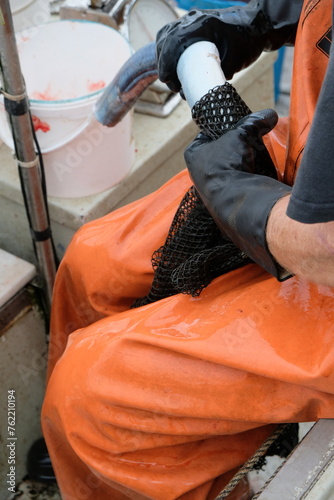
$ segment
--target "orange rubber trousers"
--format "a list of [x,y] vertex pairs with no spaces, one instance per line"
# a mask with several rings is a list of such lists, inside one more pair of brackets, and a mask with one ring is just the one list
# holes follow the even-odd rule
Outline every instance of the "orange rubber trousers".
[[177,295],[137,309],[128,309],[134,299],[147,293],[152,280],[151,255],[162,243],[178,204],[180,190],[185,191],[190,182],[185,171],[173,179],[158,192],[83,227],[68,248],[57,277],[54,300],[50,357],[51,374],[43,410],[43,428],[64,500],[106,499],[202,500],[208,498],[216,478],[242,464],[274,428],[267,423],[310,421],[334,416],[334,294],[332,289],[312,285],[295,277],[280,284],[254,264],[215,279],[198,298]]
[[[148,293],[153,277],[151,253],[162,245],[182,196],[191,184],[187,172],[182,172],[156,192],[81,228],[69,246],[57,274],[52,313],[48,384],[42,414],[43,430],[64,500],[212,500],[233,473],[257,448],[272,431],[277,423],[311,421],[334,416],[334,290],[311,284],[294,277],[280,284],[254,263],[215,279],[198,298],[176,295],[137,309],[129,309],[134,300]],[[303,108],[303,121],[293,108],[288,132],[283,122],[269,136],[268,147],[280,173],[292,182],[302,148],[298,141],[303,140],[315,106],[314,94],[307,92],[311,100]],[[298,37],[297,67],[313,76],[310,64],[302,65],[303,39],[313,35],[317,41],[330,25],[331,1],[306,2]],[[305,73],[295,80],[294,102],[300,102],[309,79]],[[316,54],[317,74],[315,93],[321,88],[320,56]],[[285,154],[287,133],[291,149]],[[322,7],[330,13],[325,17]]]

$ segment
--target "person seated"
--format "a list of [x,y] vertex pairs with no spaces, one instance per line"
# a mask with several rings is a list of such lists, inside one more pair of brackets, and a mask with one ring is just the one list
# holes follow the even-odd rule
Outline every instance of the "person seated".
[[[175,91],[181,90],[175,70],[179,56],[188,45],[202,39],[215,42],[220,52],[222,68],[228,79],[258,58],[264,50],[275,50],[287,43],[295,46],[289,119],[278,119],[274,111],[259,111],[242,118],[233,129],[214,141],[200,133],[185,151],[186,168],[153,193],[82,227],[72,240],[58,270],[53,299],[47,387],[42,414],[43,431],[63,500],[213,500],[240,467],[257,449],[279,424],[334,418],[334,289],[333,265],[334,203],[332,192],[334,181],[333,101],[334,60],[329,51],[333,9],[332,1],[254,0],[242,7],[209,11],[194,10],[158,33],[157,54],[160,78]],[[154,276],[150,258],[157,249],[163,247],[179,203],[192,185],[222,234],[250,259],[246,265],[216,277],[196,296],[179,292],[139,307],[132,307],[137,300],[149,294]],[[265,144],[276,173],[276,179],[255,174],[258,154]],[[241,500],[251,494],[244,484],[227,497]]]

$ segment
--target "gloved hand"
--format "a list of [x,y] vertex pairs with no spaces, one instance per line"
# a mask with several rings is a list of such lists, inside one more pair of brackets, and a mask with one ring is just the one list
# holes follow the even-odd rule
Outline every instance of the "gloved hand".
[[292,188],[275,179],[255,173],[257,160],[261,151],[265,148],[262,137],[275,127],[277,120],[277,113],[273,110],[267,109],[249,115],[239,121],[235,128],[225,133],[221,138],[212,141],[201,132],[185,151],[185,160],[191,177],[201,199],[219,228],[231,241],[254,261],[260,265],[279,280],[283,280],[290,276],[286,270],[282,269],[269,252],[266,240],[266,227],[269,214],[275,203],[282,197],[290,193]]
[[177,76],[176,69],[178,60],[183,51],[193,43],[200,41],[210,41],[216,45],[220,55],[223,72],[228,80],[238,71],[248,66],[258,58],[263,50],[275,50],[285,44],[293,44],[303,0],[253,0],[243,6],[213,10],[192,10],[180,19],[165,26],[158,33],[156,39],[158,72],[160,80],[168,85],[171,90],[175,92],[180,91],[181,86]]

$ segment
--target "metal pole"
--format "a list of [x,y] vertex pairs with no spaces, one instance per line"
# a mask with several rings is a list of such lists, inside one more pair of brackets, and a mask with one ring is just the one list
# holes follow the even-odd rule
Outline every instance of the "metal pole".
[[25,200],[38,266],[46,296],[47,307],[51,307],[52,293],[56,270],[56,260],[52,240],[47,209],[45,192],[43,192],[40,163],[39,158],[35,150],[34,136],[29,108],[29,102],[23,77],[21,71],[16,42],[12,16],[10,7],[9,0],[0,0],[0,62],[3,81],[3,87],[2,91],[6,109],[9,115],[15,147],[15,153],[20,175],[22,193]]

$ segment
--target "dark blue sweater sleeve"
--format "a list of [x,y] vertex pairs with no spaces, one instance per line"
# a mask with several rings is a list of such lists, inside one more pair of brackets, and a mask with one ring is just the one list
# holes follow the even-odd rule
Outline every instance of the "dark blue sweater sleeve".
[[287,216],[302,223],[316,223],[334,221],[334,52],[332,48],[327,70],[318,101],[314,117],[307,142],[287,209]]

